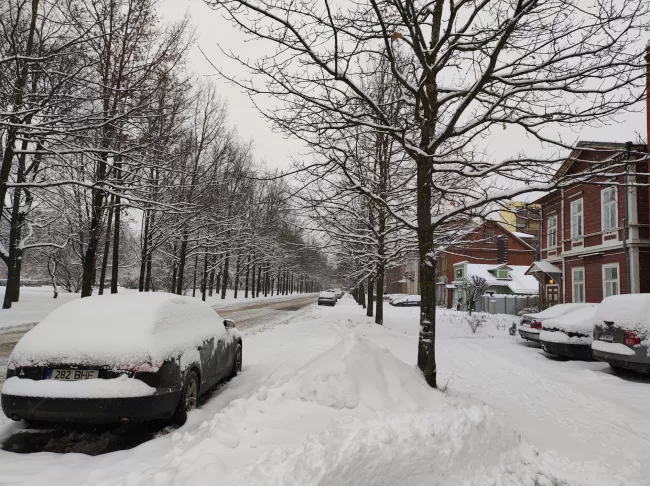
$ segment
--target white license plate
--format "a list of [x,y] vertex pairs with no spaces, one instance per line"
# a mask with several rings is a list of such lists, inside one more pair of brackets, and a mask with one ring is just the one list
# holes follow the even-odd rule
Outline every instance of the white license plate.
[[81,370],[59,369],[50,369],[48,372],[47,379],[70,381],[75,381],[89,379],[94,379],[98,378],[99,370]]
[[599,338],[600,341],[611,342],[615,341],[614,340],[614,336],[612,335],[601,335]]

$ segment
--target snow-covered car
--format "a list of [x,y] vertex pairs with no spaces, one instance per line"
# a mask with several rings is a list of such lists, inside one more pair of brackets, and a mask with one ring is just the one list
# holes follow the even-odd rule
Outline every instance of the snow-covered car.
[[542,325],[542,330],[539,335],[539,340],[543,350],[547,353],[568,358],[583,360],[592,360],[591,344],[593,339],[594,318],[598,308],[598,303],[590,306],[581,308],[570,312],[559,317],[545,320]]
[[386,294],[384,300],[388,301],[390,304],[394,300],[400,299],[407,296],[407,294]]
[[607,362],[615,372],[625,369],[646,372],[650,372],[650,294],[629,294],[606,297],[602,302],[594,318],[594,340],[592,344],[593,357],[599,360]]
[[335,289],[336,298],[339,299],[341,299],[343,297],[344,293],[342,289]]
[[334,306],[336,304],[337,300],[336,293],[333,291],[324,291],[319,293],[318,300],[318,305],[330,305]]
[[568,313],[584,307],[589,307],[593,305],[588,303],[570,303],[568,304],[557,304],[541,312],[522,315],[520,323],[517,329],[521,337],[524,339],[537,342],[539,341],[539,335],[542,329],[544,320],[551,319],[560,317]]
[[56,422],[88,423],[141,422],[153,420],[170,420],[183,424],[189,411],[196,408],[200,396],[222,380],[237,375],[242,369],[242,340],[232,321],[222,320],[208,304],[193,298],[164,293],[130,293],[76,299],[54,310],[17,343],[8,361],[7,378],[0,393],[3,412],[11,419]]
[[397,299],[392,299],[390,302],[391,305],[400,307],[413,306],[421,306],[421,295],[407,295]]

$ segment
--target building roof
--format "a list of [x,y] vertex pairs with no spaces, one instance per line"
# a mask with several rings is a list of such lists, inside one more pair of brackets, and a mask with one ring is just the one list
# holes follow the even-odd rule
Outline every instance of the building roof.
[[[576,146],[571,152],[567,158],[562,164],[553,177],[554,181],[565,175],[575,162],[579,161],[578,154],[584,150],[607,153],[616,152],[618,153],[626,151],[626,143],[614,142],[584,141],[579,141]],[[631,144],[631,150],[635,151],[647,152],[647,146],[638,144]],[[603,162],[612,156],[604,158],[601,162]]]
[[527,233],[513,231],[512,234],[521,239],[531,239],[535,238],[535,236]]
[[526,275],[530,275],[536,273],[558,274],[562,274],[562,270],[556,266],[549,262],[545,261],[536,261],[525,271]]
[[[539,284],[536,278],[531,275],[525,275],[529,267],[525,265],[505,265],[483,264],[475,264],[464,262],[460,262],[466,264],[468,277],[474,275],[484,278],[491,287],[505,287],[515,294],[538,294],[539,290]],[[509,268],[511,278],[507,279],[498,279],[493,272],[501,268]]]

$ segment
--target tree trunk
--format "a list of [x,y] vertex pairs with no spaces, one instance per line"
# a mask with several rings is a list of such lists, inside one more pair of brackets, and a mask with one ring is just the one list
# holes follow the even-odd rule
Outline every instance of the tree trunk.
[[365,291],[364,286],[362,281],[359,286],[359,303],[364,309],[366,308],[365,295]]
[[175,293],[176,289],[177,272],[176,253],[176,242],[174,242],[172,249],[172,253],[173,257],[172,262],[172,277],[170,293]]
[[383,310],[384,274],[384,270],[383,263],[378,263],[377,267],[376,284],[376,302],[375,323],[383,326]]
[[110,204],[109,206],[107,220],[105,236],[104,248],[100,273],[100,278],[99,282],[98,295],[103,295],[104,290],[108,259],[110,252],[110,245],[112,234],[113,213],[115,201],[115,197],[111,196]]
[[223,277],[221,289],[221,299],[225,299],[229,276],[229,252],[227,252],[223,268]]
[[251,298],[255,298],[256,297],[255,293],[256,287],[256,266],[253,262],[252,269],[252,273],[251,292]]
[[[118,293],[119,259],[120,238],[121,206],[120,208],[121,200],[120,196],[116,196],[115,201],[114,218],[113,252],[111,274],[111,294],[115,294]],[[119,167],[118,172],[119,174]]]
[[259,264],[258,267],[258,271],[256,289],[256,297],[259,297],[261,284],[261,275],[262,271],[261,264]]
[[188,230],[184,229],[182,236],[180,251],[180,258],[178,267],[177,288],[176,293],[181,296],[183,292],[184,278],[184,274],[186,262],[186,256],[188,241]]
[[367,316],[369,317],[373,317],[373,281],[371,277],[369,275],[367,282]]
[[202,276],[201,290],[202,294],[202,300],[206,302],[207,276],[208,278],[207,271],[208,262],[207,264],[208,257],[207,256],[207,251],[205,251],[204,256],[204,262]]
[[192,297],[195,297],[196,293],[197,274],[198,260],[198,252],[195,256],[195,259],[193,273],[193,288]]
[[238,295],[238,290],[240,278],[240,277],[240,276],[241,255],[237,255],[236,268],[235,280],[234,289],[234,298],[237,299]]
[[215,274],[214,263],[215,259],[214,256],[211,260],[211,265],[212,267],[210,271],[209,290],[209,296],[211,297],[213,296],[213,292],[215,279]]
[[418,349],[418,366],[428,384],[434,388],[438,385],[436,379],[437,373],[435,355],[435,322],[436,316],[435,287],[435,266],[433,236],[433,229],[431,221],[431,172],[427,159],[423,157],[418,163],[417,172],[417,210],[418,232],[419,266],[419,283],[421,298],[420,321],[420,329]]
[[247,258],[246,272],[245,279],[245,298],[248,298],[250,269],[250,253]]
[[[149,212],[145,209],[144,214],[143,229],[142,240],[141,261],[139,283],[139,292],[143,292],[145,287],[146,270],[149,239]],[[109,218],[110,221],[110,215]]]

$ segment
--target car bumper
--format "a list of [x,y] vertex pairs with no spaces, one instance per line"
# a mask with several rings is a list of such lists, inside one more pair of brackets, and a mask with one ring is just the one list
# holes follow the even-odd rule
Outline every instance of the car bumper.
[[334,306],[336,303],[336,301],[328,300],[320,300],[319,298],[318,303],[320,305],[330,305]]
[[560,343],[544,341],[540,341],[543,350],[547,353],[572,359],[588,361],[594,360],[590,344],[574,344]]
[[593,357],[598,360],[606,362],[613,366],[636,371],[650,372],[650,358],[648,358],[646,347],[641,347],[636,350],[634,355],[625,355],[593,349],[592,348]]
[[532,341],[539,342],[539,330],[526,329],[526,328],[519,327],[518,330],[519,335],[523,338]]
[[61,423],[83,423],[105,424],[130,421],[139,422],[169,419],[177,406],[180,395],[180,390],[140,397],[118,398],[49,398],[11,395],[2,394],[1,399],[2,408],[6,416],[15,420],[23,419],[28,420]]

